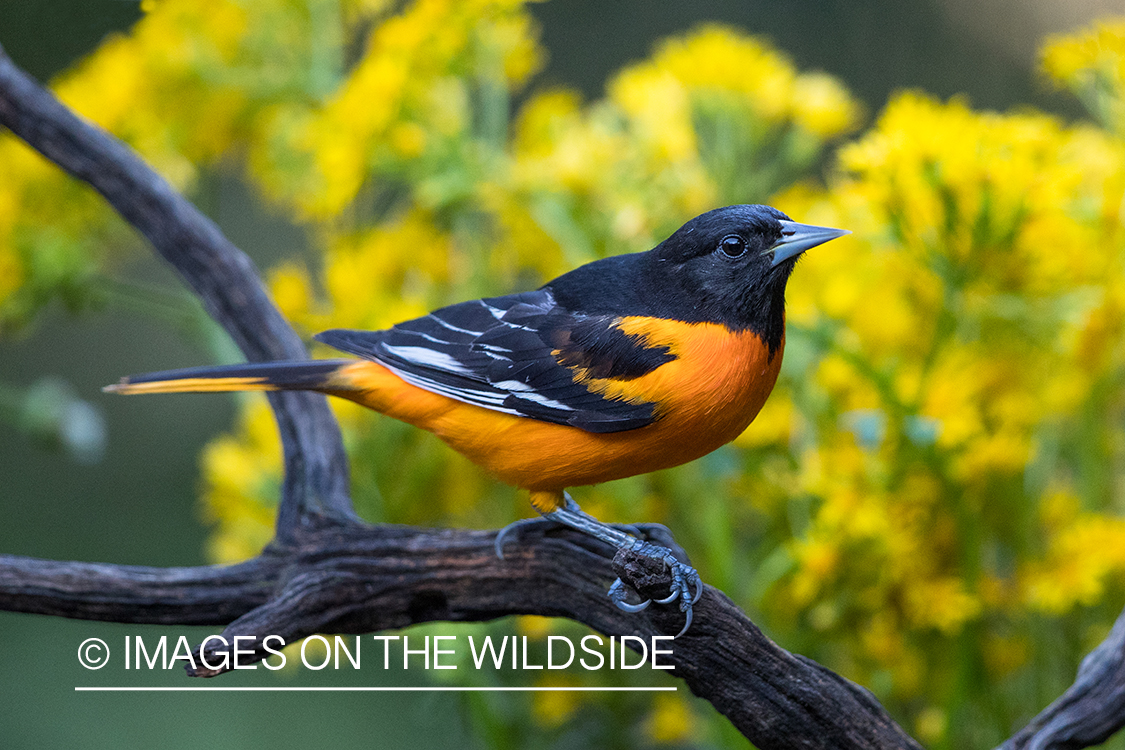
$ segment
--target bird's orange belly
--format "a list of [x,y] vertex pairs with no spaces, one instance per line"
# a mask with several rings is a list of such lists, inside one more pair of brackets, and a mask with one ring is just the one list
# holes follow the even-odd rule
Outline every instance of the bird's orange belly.
[[667,345],[677,358],[641,377],[628,380],[590,380],[587,386],[607,396],[656,402],[656,421],[646,427],[613,433],[592,433],[573,427],[498,412],[446,398],[408,384],[375,362],[360,361],[343,369],[340,379],[361,390],[342,390],[335,393],[436,434],[449,445],[508,484],[538,492],[559,492],[568,487],[598,483],[679,465],[705,455],[738,436],[756,416],[774,386],[781,365],[781,346],[771,356],[761,338],[748,331],[735,333],[718,324],[690,324],[674,321],[626,318],[622,326],[628,333],[633,325],[653,343]]

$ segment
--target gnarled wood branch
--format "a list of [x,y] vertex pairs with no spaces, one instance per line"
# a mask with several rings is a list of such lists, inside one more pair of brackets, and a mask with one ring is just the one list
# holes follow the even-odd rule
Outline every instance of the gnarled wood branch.
[[[619,574],[642,592],[666,581],[644,569],[647,560],[621,553],[611,562],[607,545],[566,530],[527,529],[502,560],[493,553],[494,532],[420,529],[365,525],[355,517],[348,492],[347,463],[336,423],[322,396],[283,392],[270,396],[284,444],[285,476],[275,539],[259,556],[240,565],[166,568],[51,561],[0,554],[0,609],[113,622],[225,626],[224,636],[277,634],[289,641],[315,633],[362,633],[436,620],[476,622],[518,613],[568,617],[606,634],[648,637],[678,632],[683,620],[677,607],[654,607],[638,615],[621,612],[604,596],[607,583]],[[92,185],[180,274],[251,361],[305,358],[305,347],[269,300],[251,262],[208,220],[123,144],[76,116],[17,67],[0,48],[0,123],[74,176]],[[690,632],[676,640],[669,660],[694,693],[708,700],[759,748],[917,748],[868,691],[808,659],[789,653],[772,642],[722,593],[707,586]],[[1004,746],[1012,748],[1082,747],[1100,741],[1124,724],[1125,671],[1122,666],[1125,613],[1110,638],[1084,661],[1076,686]],[[200,668],[192,674],[209,677],[219,672]]]

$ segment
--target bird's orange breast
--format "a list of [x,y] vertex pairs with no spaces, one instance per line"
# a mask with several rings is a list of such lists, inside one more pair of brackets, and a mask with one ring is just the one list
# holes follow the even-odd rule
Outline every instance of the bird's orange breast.
[[559,492],[568,487],[598,483],[675,466],[703,456],[737,437],[757,415],[777,380],[784,341],[771,356],[761,337],[749,331],[734,332],[721,325],[629,316],[620,322],[623,331],[643,337],[650,346],[665,345],[676,358],[640,377],[629,379],[595,379],[577,370],[574,379],[606,397],[654,402],[656,421],[642,428],[612,433],[592,433],[577,428],[504,413],[456,401],[407,384],[383,366],[362,360],[341,369],[336,377],[342,388],[334,393],[431,432],[505,482],[535,492]]

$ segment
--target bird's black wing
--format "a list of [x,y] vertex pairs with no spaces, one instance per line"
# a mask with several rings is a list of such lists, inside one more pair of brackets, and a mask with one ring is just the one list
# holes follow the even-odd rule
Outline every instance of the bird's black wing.
[[590,380],[636,378],[675,358],[664,346],[649,346],[639,337],[621,332],[616,316],[575,314],[558,306],[549,288],[536,291],[456,304],[381,331],[330,330],[317,335],[318,340],[344,351],[379,362],[409,383],[432,392],[497,411],[563,424],[602,434],[644,427],[655,420],[655,403],[608,398],[586,386]]

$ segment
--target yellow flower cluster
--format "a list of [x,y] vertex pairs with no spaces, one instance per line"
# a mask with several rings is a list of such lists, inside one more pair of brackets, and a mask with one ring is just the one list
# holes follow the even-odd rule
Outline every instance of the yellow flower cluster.
[[[128,36],[112,36],[92,55],[55,83],[54,88],[61,101],[136,148],[162,175],[181,188],[191,185],[199,165],[219,156],[232,142],[240,115],[246,104],[244,94],[231,82],[198,79],[201,71],[228,69],[237,61],[248,26],[248,9],[232,0],[208,0],[196,3],[173,1],[147,4],[148,12]],[[168,120],[202,112],[207,116],[194,118],[195,128],[169,129]]]
[[[315,46],[327,36],[337,51],[381,12],[386,3],[375,0],[347,0],[343,2],[282,3],[275,0],[151,0],[142,5],[144,16],[127,35],[113,35],[92,55],[53,83],[57,95],[78,113],[126,141],[178,189],[190,189],[201,171],[231,152],[250,152],[269,143],[275,111],[316,94],[326,77],[332,87],[343,71],[324,62],[322,48]],[[118,218],[96,197],[41,160],[9,134],[0,137],[0,163],[5,164],[5,178],[0,183],[0,334],[26,323],[46,302],[58,297],[74,308],[97,290],[97,270],[131,243]]]
[[[839,151],[840,172],[824,195],[797,188],[777,197],[777,205],[813,222],[852,228],[856,235],[802,261],[790,285],[790,350],[797,348],[799,363],[783,373],[789,425],[768,430],[776,449],[800,451],[796,470],[780,479],[810,507],[787,547],[788,568],[769,593],[769,612],[793,612],[823,640],[844,645],[843,668],[903,699],[957,679],[945,651],[970,631],[979,637],[964,655],[997,680],[1011,675],[1052,642],[1010,638],[1011,621],[1103,603],[1109,582],[1125,571],[1125,522],[1117,516],[1124,500],[1113,472],[1125,443],[1119,408],[1125,365],[1125,286],[1125,141],[1088,125],[1067,126],[1044,114],[976,112],[960,99],[943,103],[913,92],[893,98],[868,134]],[[917,707],[920,722],[940,707]],[[1061,512],[1058,497],[1075,498]]]
[[1045,72],[1058,85],[1067,87],[1079,97],[1095,117],[1120,136],[1125,136],[1125,16],[1098,22],[1090,29],[1081,33],[1050,38],[1042,53],[1042,65]]
[[[683,219],[720,204],[763,202],[775,191],[806,175],[828,141],[853,128],[858,118],[858,105],[835,80],[820,74],[799,74],[786,58],[764,42],[721,26],[707,26],[663,43],[650,59],[620,71],[607,85],[608,97],[583,111],[575,95],[552,91],[534,98],[522,111],[515,139],[515,180],[521,192],[555,195],[559,206],[535,206],[540,224],[569,250],[586,245],[599,252],[632,250],[659,241]],[[594,237],[575,236],[574,220],[592,209],[604,214],[602,231]],[[588,253],[569,261],[589,259]]]
[[[760,39],[747,37],[725,27],[709,25],[683,38],[674,38],[663,43],[650,60],[639,64],[619,75],[611,87],[611,97],[627,111],[654,118],[648,125],[657,126],[656,118],[670,114],[675,118],[683,116],[684,96],[725,96],[752,110],[752,122],[766,125],[792,123],[824,139],[832,138],[856,126],[859,114],[857,104],[835,79],[819,73],[800,74],[788,59]],[[673,140],[691,143],[690,123],[676,123],[669,131]]]
[[468,187],[462,175],[449,174],[458,168],[481,172],[493,164],[474,148],[491,140],[493,148],[502,145],[507,119],[507,91],[523,82],[538,66],[539,54],[522,0],[418,0],[373,29],[362,58],[323,105],[280,110],[272,123],[269,149],[256,155],[254,164],[264,185],[276,198],[294,203],[310,217],[323,220],[334,218],[354,202],[365,184],[375,176],[403,178],[406,171],[414,188],[437,204],[456,198]]
[[108,215],[94,195],[63,176],[55,167],[9,133],[0,136],[0,164],[4,164],[4,177],[0,182],[0,337],[23,327],[43,305],[56,298],[71,309],[80,309],[87,304],[89,280],[97,263],[105,254],[104,248],[109,236],[120,236],[121,223]]
[[1047,497],[1041,506],[1041,521],[1049,533],[1047,549],[1041,558],[1030,562],[1025,568],[1020,583],[1027,605],[1054,614],[1067,612],[1078,605],[1095,605],[1103,599],[1111,582],[1119,581],[1125,569],[1125,517],[1080,510],[1080,498],[1070,493],[1059,492]]
[[279,438],[266,399],[259,394],[247,394],[243,400],[245,407],[241,413],[238,438],[229,435],[218,438],[207,446],[201,458],[202,471],[208,482],[208,501],[205,507],[205,519],[217,527],[208,544],[208,554],[211,559],[222,561],[245,560],[255,555],[272,539],[276,504],[248,503],[243,500],[248,492],[258,497],[277,497],[280,490],[281,455]]

